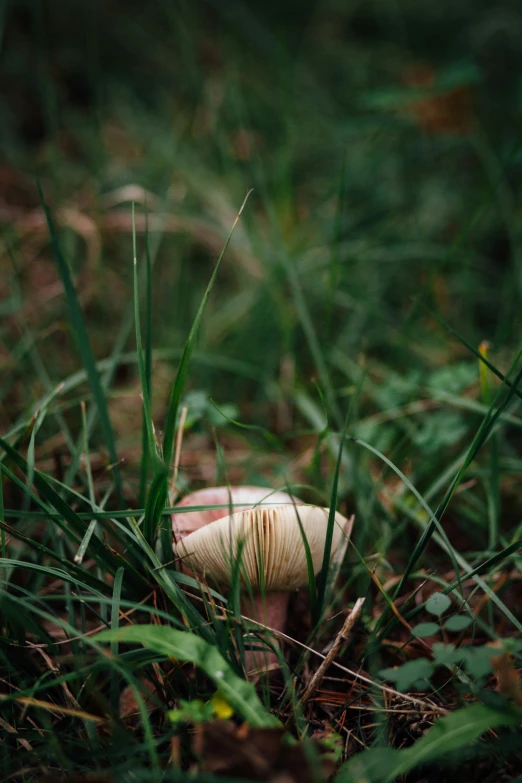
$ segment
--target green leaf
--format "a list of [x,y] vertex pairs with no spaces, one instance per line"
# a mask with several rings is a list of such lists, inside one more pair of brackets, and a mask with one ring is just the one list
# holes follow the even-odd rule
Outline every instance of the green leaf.
[[486,676],[492,672],[493,667],[491,662],[491,658],[498,654],[498,651],[486,646],[472,647],[462,648],[462,652],[466,670],[471,676],[477,679]]
[[432,762],[475,741],[488,730],[502,726],[519,725],[522,721],[522,710],[509,708],[501,709],[493,709],[480,704],[476,704],[457,711],[436,721],[433,727],[411,747],[403,750],[395,750],[388,748],[378,748],[365,751],[351,759],[343,766],[335,779],[336,783],[358,783],[363,780],[367,783],[390,783],[420,765]]
[[435,593],[430,596],[426,602],[425,608],[429,613],[439,617],[451,606],[451,600],[444,593]]
[[408,690],[413,684],[419,680],[429,679],[434,670],[434,666],[432,662],[425,658],[418,658],[395,668],[384,669],[379,672],[380,676],[389,680],[395,681],[397,689],[404,692]]
[[439,625],[433,622],[427,622],[423,623],[419,623],[412,628],[412,632],[416,637],[421,638],[425,638],[434,635],[440,631]]
[[426,453],[431,454],[458,443],[468,432],[468,425],[460,413],[452,411],[439,411],[428,417],[420,423],[418,429],[412,434],[412,439],[415,444]]
[[459,632],[465,630],[473,622],[472,618],[466,615],[454,615],[448,619],[444,625],[445,629],[451,632]]
[[234,673],[231,667],[215,647],[193,633],[178,631],[166,626],[144,625],[134,625],[121,628],[116,631],[104,631],[94,637],[96,641],[138,643],[160,654],[198,665],[213,682],[236,712],[253,727],[280,727],[280,722],[264,708],[259,700],[254,686]]
[[450,666],[460,662],[463,660],[463,655],[461,650],[457,650],[454,644],[435,643],[433,646],[433,652],[434,662],[438,665]]

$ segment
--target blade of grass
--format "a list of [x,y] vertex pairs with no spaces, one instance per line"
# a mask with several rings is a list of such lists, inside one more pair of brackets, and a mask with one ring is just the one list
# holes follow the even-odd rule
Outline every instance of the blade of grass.
[[281,452],[285,450],[283,445],[279,438],[265,428],[259,425],[247,424],[237,421],[226,415],[218,406],[210,396],[209,401],[220,415],[228,422],[241,429],[259,432],[267,442],[271,446]]
[[[435,512],[431,510],[425,500],[402,472],[377,449],[358,438],[350,437],[350,439],[366,448],[388,464],[405,483],[427,513],[429,521],[425,529],[421,541],[428,527],[432,526],[438,531],[439,536],[436,540],[450,556],[457,578],[456,582],[462,592],[460,572],[457,563],[465,572],[466,576],[473,572],[472,566],[453,548],[440,524]],[[522,624],[513,613],[490,587],[479,577],[477,573],[473,573],[473,579],[477,584],[489,597],[492,602],[496,604],[503,613],[518,630],[522,631]],[[384,609],[375,627],[375,633],[381,630],[384,622],[388,617],[388,610]],[[398,593],[398,589],[396,589],[393,596],[394,601]],[[406,506],[402,509],[406,512]]]
[[[47,478],[38,470],[34,470],[34,486],[38,491],[39,495],[32,494],[33,499],[45,510],[48,503],[52,506],[69,526],[59,523],[61,528],[79,544],[86,531],[86,522],[78,516],[68,503],[64,501],[58,493],[51,487]],[[112,552],[100,539],[94,537],[92,543],[93,553],[113,575],[122,563],[122,556]],[[6,441],[0,437],[0,445],[8,454],[20,470],[27,476],[28,466],[23,457]],[[142,580],[138,572],[132,568],[134,582],[138,578]],[[0,462],[0,469],[8,475],[10,474],[4,464]],[[12,473],[9,477],[16,482],[16,478]],[[24,490],[28,491],[23,483]]]
[[[94,487],[90,460],[88,436],[85,402],[82,400],[81,405],[82,421],[83,441],[88,490],[91,504],[94,508],[96,504]],[[74,560],[77,564],[81,564],[91,538],[95,531],[98,524],[96,518],[90,521],[89,525],[76,554]]]
[[166,468],[162,468],[160,472],[156,473],[151,483],[147,497],[143,527],[143,535],[149,544],[153,546],[161,520],[168,498],[168,476]]
[[[86,570],[81,568],[78,564],[72,563],[69,559],[61,557],[56,551],[35,540],[28,537],[15,528],[11,527],[4,522],[0,522],[0,527],[1,531],[0,538],[4,542],[6,533],[22,542],[42,555],[46,558],[50,558],[55,560],[62,565],[64,569],[68,569],[79,578],[80,576],[92,587],[101,592],[107,585],[103,582]],[[2,557],[6,559],[7,555],[5,547],[2,550]]]
[[141,385],[143,404],[143,425],[146,431],[147,453],[151,460],[156,474],[158,473],[160,458],[159,450],[155,448],[156,440],[154,435],[151,406],[150,397],[150,378],[147,374],[147,369],[143,358],[140,315],[139,300],[138,270],[137,265],[136,240],[135,211],[133,202],[132,208],[133,265],[134,295],[134,309],[136,340],[137,359]]
[[[145,243],[145,253],[146,263],[145,268],[146,286],[145,309],[145,343],[144,376],[145,385],[150,401],[152,393],[152,272],[152,261],[150,252],[148,210],[146,210]],[[149,466],[149,447],[150,436],[148,432],[148,426],[143,411],[142,438],[142,453],[140,467],[140,486],[138,496],[138,504],[144,506]]]
[[165,464],[169,468],[172,458],[175,431],[177,420],[177,414],[183,390],[187,377],[192,354],[204,311],[215,281],[222,260],[230,242],[235,228],[238,223],[251,191],[249,191],[246,196],[234,222],[218,260],[193,323],[181,357],[176,377],[170,396],[163,443],[163,453]]
[[[500,510],[500,483],[499,460],[499,445],[498,432],[493,432],[490,439],[489,452],[490,473],[486,485],[488,512],[488,519],[489,537],[488,544],[491,551],[495,549],[498,543]],[[492,402],[491,390],[486,366],[480,362],[480,384],[482,401],[489,407]],[[488,343],[484,340],[479,347],[479,352],[484,358],[488,358]]]
[[[114,633],[119,627],[119,619],[121,595],[123,579],[125,573],[124,568],[120,567],[117,571],[114,579],[112,600],[111,613],[111,629]],[[111,680],[111,701],[113,709],[117,709],[119,693],[119,680],[116,671],[113,670]],[[119,650],[119,642],[115,638],[111,643],[110,647],[112,656],[117,658]]]
[[341,468],[343,450],[349,418],[350,411],[348,411],[340,438],[339,443],[337,459],[333,477],[328,520],[323,556],[322,566],[317,580],[318,590],[318,619],[320,619],[324,607],[327,588],[334,528],[336,521],[335,517],[336,513],[339,475]]
[[310,548],[303,525],[300,518],[298,507],[294,502],[294,509],[298,523],[305,553],[307,567],[307,571],[309,590],[310,612],[313,627],[316,627],[320,620],[320,609],[318,599],[317,582]]
[[154,580],[163,590],[177,610],[192,628],[197,630],[200,635],[208,641],[212,641],[212,635],[204,623],[203,619],[177,584],[178,580],[165,568],[145,538],[141,529],[136,521],[130,516],[129,521],[139,545],[148,559],[143,565],[150,574]]
[[98,410],[101,425],[109,455],[113,468],[113,476],[120,505],[124,503],[123,487],[114,435],[104,391],[99,376],[89,336],[78,299],[69,267],[62,253],[52,215],[44,197],[42,189],[38,182],[38,189],[40,198],[45,214],[55,259],[68,303],[71,322],[77,345],[87,376],[93,397]]

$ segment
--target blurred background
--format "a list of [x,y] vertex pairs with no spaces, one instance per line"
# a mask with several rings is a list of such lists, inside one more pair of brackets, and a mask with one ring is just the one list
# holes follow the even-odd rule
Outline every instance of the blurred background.
[[[282,483],[294,478],[329,493],[329,455],[316,438],[328,422],[335,431],[349,414],[349,429],[387,454],[424,493],[441,491],[437,481],[477,428],[494,385],[481,384],[477,358],[461,341],[485,352],[505,372],[518,345],[521,325],[522,247],[521,243],[522,7],[516,0],[342,0],[307,0],[283,2],[138,0],[7,0],[1,4],[0,114],[1,118],[0,218],[2,230],[0,265],[0,424],[4,432],[21,425],[44,397],[65,383],[37,435],[38,465],[60,478],[68,468],[68,433],[78,433],[81,399],[90,400],[36,184],[38,178],[57,225],[60,245],[72,272],[92,347],[105,386],[129,503],[137,502],[142,423],[133,313],[132,201],[135,205],[142,300],[146,245],[152,262],[153,403],[158,432],[163,426],[169,389],[190,327],[215,264],[247,192],[253,188],[222,265],[205,314],[186,392],[189,417],[179,486],[192,487],[221,480]],[[390,496],[401,492],[392,473],[370,454],[348,447],[340,494],[381,537],[393,534],[376,523],[375,496],[380,498],[379,516],[394,514]],[[517,424],[501,442],[503,514],[517,516],[513,475],[519,469]],[[490,530],[476,499],[463,494],[457,502],[457,529],[473,523],[486,544]],[[103,468],[108,457],[92,411],[92,445]],[[259,429],[243,430],[224,416]]]

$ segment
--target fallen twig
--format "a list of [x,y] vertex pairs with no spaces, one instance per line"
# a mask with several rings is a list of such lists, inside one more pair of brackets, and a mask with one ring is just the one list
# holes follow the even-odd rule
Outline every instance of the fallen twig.
[[348,615],[331,648],[312,678],[299,702],[299,706],[303,708],[314,694],[321,683],[327,669],[338,653],[342,645],[348,638],[361,612],[365,599],[358,597],[353,608]]

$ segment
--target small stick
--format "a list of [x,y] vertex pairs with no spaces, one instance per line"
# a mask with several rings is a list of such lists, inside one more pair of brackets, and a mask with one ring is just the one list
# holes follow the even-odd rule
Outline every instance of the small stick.
[[181,411],[179,425],[177,433],[174,458],[173,477],[172,485],[173,489],[177,491],[176,481],[178,477],[182,443],[184,432],[184,427],[188,411],[188,407],[183,407]]
[[353,608],[347,617],[342,627],[337,636],[335,641],[327,655],[312,678],[299,702],[299,706],[303,708],[314,694],[319,686],[330,664],[339,651],[342,645],[348,638],[362,610],[365,600],[364,598],[358,598]]

